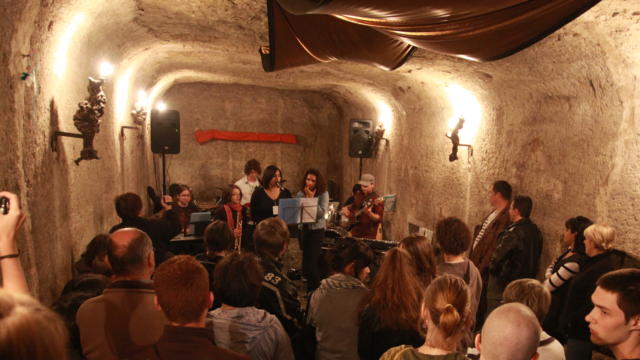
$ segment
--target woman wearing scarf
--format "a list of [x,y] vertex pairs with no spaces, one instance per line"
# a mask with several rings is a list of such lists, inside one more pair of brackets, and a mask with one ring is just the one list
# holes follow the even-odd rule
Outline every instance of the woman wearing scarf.
[[230,185],[223,199],[224,205],[216,209],[213,214],[214,219],[226,222],[233,234],[236,241],[236,249],[248,250],[253,251],[253,243],[250,237],[250,232],[247,228],[248,214],[247,216],[248,209],[240,204],[242,197],[242,191],[237,185]]

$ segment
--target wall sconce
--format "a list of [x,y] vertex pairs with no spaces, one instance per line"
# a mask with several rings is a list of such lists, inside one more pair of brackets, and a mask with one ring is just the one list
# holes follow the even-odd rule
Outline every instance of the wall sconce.
[[134,106],[133,110],[131,112],[132,119],[135,125],[143,126],[145,122],[147,117],[147,105],[148,101],[147,94],[143,89],[138,92],[138,99]]
[[52,143],[54,152],[57,151],[57,137],[61,136],[64,137],[83,138],[83,148],[81,151],[80,157],[73,161],[78,166],[81,160],[88,160],[99,159],[97,151],[93,147],[93,142],[95,135],[100,129],[101,118],[104,114],[104,110],[107,99],[102,87],[106,78],[113,72],[113,66],[105,61],[100,67],[100,78],[96,79],[89,77],[89,83],[87,88],[89,95],[86,99],[78,103],[78,108],[73,117],[74,125],[78,130],[80,134],[55,131],[53,135]]
[[460,144],[459,132],[464,126],[465,121],[463,117],[460,117],[455,127],[452,131],[450,136],[446,134],[444,135],[451,140],[452,144],[452,150],[449,156],[449,161],[452,162],[458,159],[457,155],[459,146],[467,147],[468,151],[469,157],[473,157],[473,149],[472,145],[468,144]]
[[390,141],[386,138],[384,138],[384,134],[386,130],[383,125],[381,122],[376,128],[374,132],[373,139],[374,137],[374,154],[377,155],[380,142],[385,141],[387,145]]

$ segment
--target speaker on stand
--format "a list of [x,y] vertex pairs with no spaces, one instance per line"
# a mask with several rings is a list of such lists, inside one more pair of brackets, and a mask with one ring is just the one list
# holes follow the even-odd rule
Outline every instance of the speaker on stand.
[[163,195],[166,195],[166,163],[165,154],[176,154],[180,153],[180,113],[176,110],[161,110],[153,109],[150,116],[151,122],[150,130],[151,134],[151,149],[153,154],[162,154],[162,167]]
[[373,157],[374,149],[374,125],[372,120],[356,119],[351,119],[349,125],[349,157],[360,158],[359,177],[360,178],[362,174],[362,158],[369,158]]

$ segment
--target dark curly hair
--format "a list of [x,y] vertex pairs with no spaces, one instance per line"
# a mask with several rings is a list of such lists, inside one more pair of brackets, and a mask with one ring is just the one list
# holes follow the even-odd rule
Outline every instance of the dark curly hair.
[[308,175],[314,175],[316,178],[316,196],[318,196],[326,191],[327,187],[326,182],[324,178],[318,170],[313,168],[309,168],[305,173],[301,183],[301,189],[304,189],[306,186],[306,179]]
[[436,226],[435,233],[436,241],[444,253],[452,255],[459,255],[464,253],[469,248],[471,241],[471,234],[469,229],[463,221],[454,217],[449,217],[439,221]]

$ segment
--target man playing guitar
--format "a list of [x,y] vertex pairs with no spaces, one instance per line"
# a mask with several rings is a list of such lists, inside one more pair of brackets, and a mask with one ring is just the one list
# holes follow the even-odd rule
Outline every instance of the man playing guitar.
[[343,208],[342,212],[345,216],[349,217],[351,226],[350,231],[352,236],[371,239],[376,239],[379,225],[381,223],[384,209],[384,203],[375,192],[375,177],[371,174],[363,174],[359,182],[363,192],[354,191],[354,200],[352,204]]

